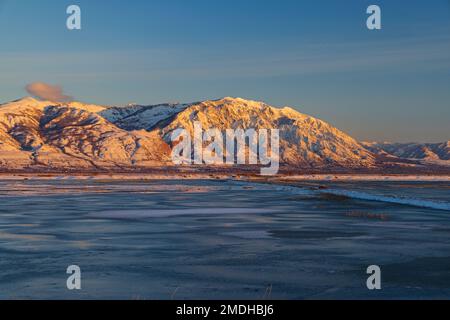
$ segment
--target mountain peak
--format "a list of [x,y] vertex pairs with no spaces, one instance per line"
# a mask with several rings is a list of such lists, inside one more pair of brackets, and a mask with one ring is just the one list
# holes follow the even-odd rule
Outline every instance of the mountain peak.
[[68,102],[56,102],[41,100],[35,98],[30,96],[27,96],[10,102],[8,102],[0,105],[1,108],[10,108],[16,110],[24,108],[33,108],[42,110],[47,107],[51,106],[58,107],[66,107],[78,109],[94,113],[98,113],[108,108],[107,107],[93,104],[89,104],[81,102],[76,101]]
[[22,103],[36,103],[40,101],[30,96],[26,96],[24,97],[23,97],[19,99],[13,101],[11,102]]
[[90,112],[94,113],[98,113],[105,110],[106,109],[108,109],[108,107],[100,105],[90,104],[85,103],[76,101],[71,101],[73,102],[63,103],[59,103],[56,105],[63,106],[67,106],[71,108],[79,109]]
[[237,97],[230,97],[229,96],[215,100],[206,101],[203,103],[209,103],[216,106],[218,105],[222,106],[225,105],[229,105],[233,106],[234,105],[253,108],[259,109],[268,108],[282,112],[283,114],[296,117],[301,116],[306,116],[293,108],[288,106],[285,106],[280,108],[268,105],[268,104],[262,101],[259,101],[248,99]]
[[264,102],[248,99],[237,97],[232,97],[228,96],[219,99],[206,101],[207,102],[223,103],[236,104],[256,105],[266,105]]
[[19,99],[13,100],[14,101],[3,103],[6,104],[45,104],[51,104],[51,102],[37,99],[31,96],[26,96]]
[[221,101],[221,100],[225,101],[238,102],[244,102],[253,101],[251,100],[238,97],[235,97],[228,96],[221,98],[215,100],[217,101]]
[[48,101],[41,101],[29,96],[28,96],[13,101],[2,104],[0,104],[0,108],[11,108],[16,109],[26,107],[41,109],[47,106],[52,105],[52,103]]

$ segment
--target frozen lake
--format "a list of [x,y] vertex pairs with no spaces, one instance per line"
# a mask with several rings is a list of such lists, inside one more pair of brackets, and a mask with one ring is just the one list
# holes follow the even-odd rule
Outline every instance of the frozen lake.
[[[68,180],[0,181],[0,299],[256,299],[271,298],[275,299],[424,298],[450,298],[450,187],[448,182],[298,182],[299,188],[230,181],[197,180],[119,181]],[[82,273],[82,291],[69,291],[66,287],[66,268],[70,265],[79,265]],[[380,265],[382,272],[382,290],[369,291],[366,286],[366,268],[370,265]]]

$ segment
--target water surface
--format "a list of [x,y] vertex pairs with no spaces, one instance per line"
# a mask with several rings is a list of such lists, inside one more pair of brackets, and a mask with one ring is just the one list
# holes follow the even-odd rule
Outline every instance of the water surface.
[[[231,181],[160,181],[30,180],[26,181],[0,181],[0,299],[236,299],[381,298],[450,298],[450,211],[444,209],[450,200],[450,185],[440,182],[301,182],[298,188]],[[78,264],[82,271],[82,291],[69,291],[66,287],[66,267]],[[366,286],[366,267],[376,264],[382,268],[382,290],[369,291]]]

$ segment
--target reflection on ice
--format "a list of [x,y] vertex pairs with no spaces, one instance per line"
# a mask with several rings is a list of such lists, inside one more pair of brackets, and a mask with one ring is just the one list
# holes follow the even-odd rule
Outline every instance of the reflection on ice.
[[262,209],[244,208],[218,208],[212,207],[210,208],[168,209],[158,209],[136,210],[114,210],[110,211],[96,212],[89,214],[90,217],[97,218],[124,219],[136,219],[177,216],[184,215],[216,215],[239,214],[253,214],[274,213],[278,210],[260,208]]

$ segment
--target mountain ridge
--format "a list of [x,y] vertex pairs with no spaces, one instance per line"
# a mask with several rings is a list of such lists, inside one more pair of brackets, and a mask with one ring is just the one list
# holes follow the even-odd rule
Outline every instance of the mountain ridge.
[[417,160],[423,163],[450,165],[450,141],[435,143],[420,143],[416,142],[408,143],[382,142],[362,142],[363,147],[364,146],[374,154],[413,160]]
[[379,158],[389,156],[391,161],[397,157],[394,152],[375,144],[361,143],[347,134],[324,121],[297,111],[290,107],[277,108],[262,102],[230,97],[184,104],[180,103],[170,103],[151,105],[106,106],[77,102],[58,103],[27,97],[0,105],[0,169],[77,169],[81,170],[100,169],[113,171],[166,166],[172,166],[170,155],[173,145],[170,139],[171,132],[180,127],[192,132],[194,120],[200,122],[204,130],[211,128],[226,129],[280,129],[280,161],[282,165],[298,168],[326,168],[335,167],[353,169],[379,167]]

